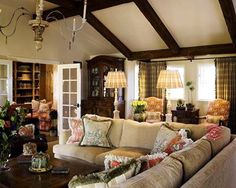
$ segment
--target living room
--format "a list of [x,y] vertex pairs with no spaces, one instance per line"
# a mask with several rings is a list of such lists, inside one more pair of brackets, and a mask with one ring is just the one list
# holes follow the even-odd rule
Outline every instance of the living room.
[[[89,106],[91,99],[96,100],[97,90],[92,93],[90,78],[91,78],[89,64],[95,62],[96,58],[101,58],[100,62],[105,61],[102,57],[111,57],[118,60],[123,58],[123,68],[119,69],[125,72],[127,87],[118,91],[124,103],[123,108],[120,112],[121,117],[126,119],[133,119],[133,109],[132,104],[134,100],[143,99],[150,97],[164,98],[163,89],[157,88],[158,74],[152,74],[148,71],[144,71],[144,67],[149,70],[162,64],[166,70],[178,70],[182,81],[182,88],[167,90],[167,97],[171,104],[170,109],[174,111],[180,98],[185,104],[192,103],[198,112],[198,117],[205,116],[208,112],[209,103],[219,97],[230,102],[229,117],[226,122],[232,133],[235,133],[235,99],[233,78],[235,73],[233,66],[235,59],[235,33],[234,29],[235,9],[232,1],[216,1],[210,0],[198,2],[184,0],[180,2],[170,1],[140,1],[142,0],[109,2],[105,0],[101,2],[87,0],[87,13],[85,10],[84,1],[76,1],[72,0],[67,2],[50,0],[37,2],[43,4],[43,20],[53,10],[58,10],[63,13],[66,19],[56,16],[52,18],[57,21],[48,20],[48,25],[42,34],[43,42],[35,41],[35,34],[28,22],[33,19],[27,15],[21,16],[16,26],[12,23],[8,28],[1,27],[1,31],[8,34],[16,28],[12,36],[7,37],[0,33],[0,65],[10,65],[12,70],[15,62],[29,62],[34,64],[53,65],[53,71],[50,78],[46,76],[45,81],[53,80],[52,88],[46,86],[44,90],[52,95],[51,97],[41,97],[36,100],[42,99],[53,100],[53,108],[58,111],[58,134],[69,128],[68,120],[74,116],[80,117],[85,114],[84,107],[89,112],[98,114],[113,117],[114,92],[111,96],[112,100],[99,104],[103,107],[98,110],[93,110],[95,105]],[[62,93],[65,80],[62,73],[64,69],[72,69],[79,66],[81,80],[76,83],[79,90],[75,92],[78,100],[72,102],[70,108],[66,108],[67,104],[62,102],[68,93]],[[22,6],[35,14],[35,2],[25,0],[19,1],[1,1],[0,25],[7,25],[15,9]],[[8,100],[14,101],[14,81],[12,85],[8,84]],[[186,82],[191,82],[193,90],[186,86]],[[83,25],[83,12],[86,12],[86,20]],[[12,71],[9,76],[10,84],[14,75]],[[149,81],[139,75],[151,76]],[[79,28],[82,23],[83,27],[77,31],[73,31],[74,28]],[[1,105],[6,101],[1,99]],[[176,117],[172,114],[174,122]],[[67,99],[70,102],[73,97]],[[104,90],[103,96],[107,95]],[[0,91],[1,95],[7,96]],[[77,11],[74,7],[78,7]]]

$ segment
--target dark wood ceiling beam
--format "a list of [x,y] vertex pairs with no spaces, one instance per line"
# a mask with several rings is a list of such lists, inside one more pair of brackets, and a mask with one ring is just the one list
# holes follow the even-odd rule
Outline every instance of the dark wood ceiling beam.
[[194,47],[180,48],[180,50],[178,54],[173,53],[172,51],[168,49],[160,50],[141,51],[137,52],[133,52],[130,58],[127,59],[132,60],[139,60],[156,59],[160,58],[179,57],[192,57],[200,55],[217,54],[225,54],[236,53],[236,48],[234,48],[233,44],[223,44],[221,45],[214,45],[202,46]]
[[89,24],[93,27],[105,38],[115,47],[126,57],[129,58],[132,52],[118,39],[115,35],[100,22],[92,13],[88,12],[87,15],[87,20]]
[[73,9],[77,6],[78,6],[79,3],[74,2],[76,1],[70,0],[46,0],[46,1],[60,6],[65,8],[72,9]]
[[220,5],[222,10],[227,27],[232,41],[235,47],[236,45],[236,16],[234,6],[232,0],[219,0]]
[[180,49],[177,43],[170,33],[166,27],[147,0],[134,0],[135,3],[140,10],[160,36],[166,44],[174,53],[178,53],[179,49]]
[[94,11],[103,9],[119,5],[126,3],[129,3],[134,1],[132,0],[88,0],[88,4],[90,11]]

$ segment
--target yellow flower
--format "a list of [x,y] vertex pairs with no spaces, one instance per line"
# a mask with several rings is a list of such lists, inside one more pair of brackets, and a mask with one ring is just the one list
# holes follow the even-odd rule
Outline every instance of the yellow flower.
[[145,112],[147,106],[147,102],[145,101],[136,100],[132,102],[132,106],[134,109],[134,113],[141,113]]

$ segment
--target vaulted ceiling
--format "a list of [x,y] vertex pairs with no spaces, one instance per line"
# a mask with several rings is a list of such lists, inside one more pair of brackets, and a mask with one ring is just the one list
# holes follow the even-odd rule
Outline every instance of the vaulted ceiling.
[[[146,0],[88,0],[87,15],[87,22],[94,28],[118,50],[130,60],[138,59],[144,60],[160,58],[175,57],[183,56],[189,58],[199,55],[216,54],[227,54],[236,53],[236,13],[235,15],[236,0]],[[56,9],[60,10],[66,17],[70,17],[83,14],[83,0],[45,0],[54,6],[48,6],[49,10],[45,11],[44,15]]]

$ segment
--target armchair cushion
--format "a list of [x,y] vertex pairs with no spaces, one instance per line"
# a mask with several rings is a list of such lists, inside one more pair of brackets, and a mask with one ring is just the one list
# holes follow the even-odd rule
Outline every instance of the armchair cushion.
[[158,112],[146,111],[146,117],[147,115],[146,122],[151,122],[149,123],[155,122],[159,122],[161,119],[161,112]]
[[209,123],[219,124],[221,120],[224,120],[224,116],[222,115],[207,115],[206,117],[206,121]]

